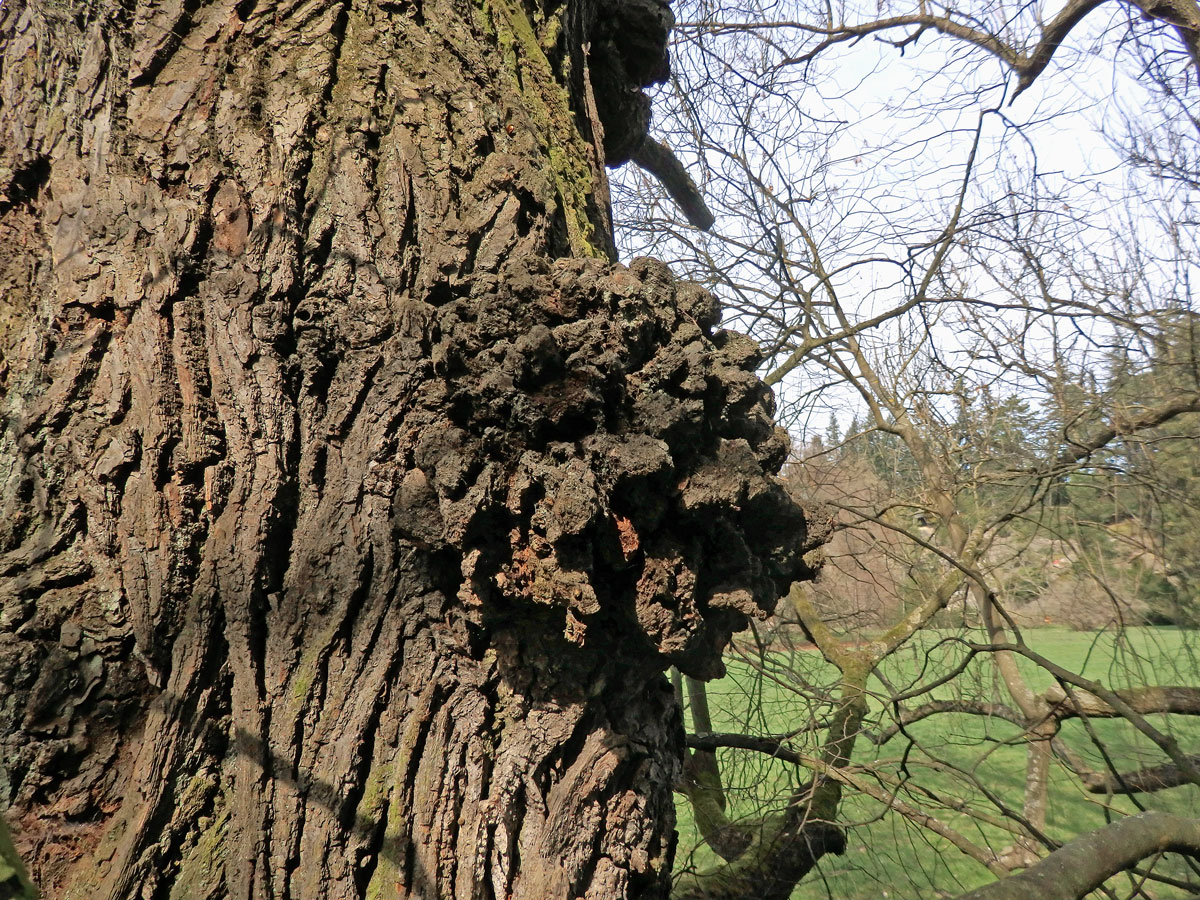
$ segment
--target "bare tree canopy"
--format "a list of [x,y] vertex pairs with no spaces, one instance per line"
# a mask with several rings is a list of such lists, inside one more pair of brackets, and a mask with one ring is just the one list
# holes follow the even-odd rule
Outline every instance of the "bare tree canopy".
[[[659,94],[657,129],[688,163],[715,219],[710,233],[699,233],[652,182],[628,171],[617,180],[623,249],[662,256],[727,300],[727,314],[764,345],[763,379],[778,391],[782,419],[802,438],[793,480],[811,508],[823,507],[833,524],[818,582],[794,589],[773,620],[733,647],[737,676],[715,685],[680,681],[680,696],[692,710],[685,788],[694,829],[693,876],[785,865],[787,842],[766,840],[785,810],[812,827],[811,849],[852,852],[801,871],[796,897],[954,894],[990,878],[999,897],[1021,869],[1055,881],[1063,896],[1198,893],[1187,843],[1126,856],[1089,830],[1149,806],[1182,830],[1199,782],[1194,703],[1200,692],[1193,631],[1200,608],[1196,441],[1200,434],[1200,346],[1192,287],[1197,272],[1197,7],[1088,1],[1059,4],[812,3],[679,4],[674,78]],[[1077,653],[1042,649],[1063,626],[1081,629]],[[1045,875],[1079,861],[1079,880]],[[845,841],[823,840],[830,822],[844,829]],[[1089,849],[1058,853],[1073,838]]]

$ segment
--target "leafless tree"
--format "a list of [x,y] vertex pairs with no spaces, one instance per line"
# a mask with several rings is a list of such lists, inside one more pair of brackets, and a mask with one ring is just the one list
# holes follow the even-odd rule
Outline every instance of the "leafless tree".
[[[631,177],[616,188],[621,208],[637,211],[622,240],[630,247],[653,249],[723,297],[727,318],[749,329],[765,345],[764,379],[777,388],[786,419],[798,433],[822,431],[831,410],[857,422],[852,434],[812,444],[800,478],[836,513],[827,588],[793,590],[791,616],[842,676],[806,701],[819,702],[818,727],[797,720],[794,735],[708,735],[700,717],[687,791],[705,838],[740,876],[760,865],[722,804],[722,774],[710,752],[719,745],[766,753],[801,766],[781,808],[826,827],[846,789],[868,796],[999,874],[1033,863],[1062,840],[1047,828],[1048,785],[1056,762],[1089,791],[1134,794],[1197,781],[1196,758],[1158,717],[1195,715],[1196,671],[1181,685],[1106,686],[1039,655],[1023,637],[1017,562],[1056,547],[1078,559],[1079,525],[1064,522],[1063,494],[1094,489],[1093,477],[1153,442],[1188,442],[1200,409],[1200,382],[1184,368],[1168,388],[1114,369],[1114,359],[1144,370],[1170,322],[1189,315],[1197,247],[1189,223],[1197,73],[1195,4],[1146,6],[1091,2],[1043,14],[1037,6],[934,7],[689,6],[679,31],[686,59],[664,97],[674,114],[658,126],[691,162],[717,223],[711,235],[691,229],[650,185]],[[925,792],[906,766],[911,753],[924,753],[908,726],[931,716],[977,716],[1014,724],[1028,756],[1021,802],[1015,806],[974,783],[969,815],[1009,834],[1008,846],[981,844],[950,823],[965,807]],[[972,629],[954,638],[960,653],[923,683],[892,686],[883,675],[886,660],[952,614]],[[1095,623],[1118,625],[1136,615],[1138,581],[1081,565],[1077,585]],[[1115,718],[1150,741],[1161,761],[1130,772],[1096,734],[1091,720]],[[873,442],[904,468],[882,486],[830,461]],[[910,748],[898,762],[863,769],[852,753],[855,731],[875,727],[869,744],[905,738]],[[1066,165],[1058,141],[1089,117],[1093,124],[1124,122],[1125,131],[1080,146],[1094,158]],[[872,694],[884,701],[893,721],[867,725]],[[984,660],[994,677],[969,690],[966,675]],[[1134,98],[1149,99],[1153,115],[1127,116]],[[1146,551],[1151,536],[1107,529]],[[851,608],[846,585],[853,585],[874,609]],[[963,686],[953,701],[930,693],[946,682]],[[745,832],[754,838],[771,818],[751,816]],[[1083,760],[1079,741],[1102,760],[1097,770]],[[874,615],[869,642],[860,637],[864,611]],[[864,571],[864,546],[884,562]],[[754,665],[770,671],[777,647]],[[689,685],[697,707],[703,686]]]

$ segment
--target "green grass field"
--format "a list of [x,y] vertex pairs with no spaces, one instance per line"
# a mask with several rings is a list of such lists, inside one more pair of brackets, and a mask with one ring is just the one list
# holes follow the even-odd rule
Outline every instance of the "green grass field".
[[[954,810],[962,802],[996,822],[1004,822],[1000,805],[1020,810],[1027,754],[1018,727],[1003,720],[949,713],[927,719],[880,747],[860,737],[854,759],[878,791],[895,791],[900,799],[933,815],[974,844],[998,850],[1012,843],[1001,827]],[[849,826],[847,854],[829,858],[796,889],[792,900],[951,897],[994,878],[986,869],[941,837],[888,810],[881,801],[856,793],[843,802],[842,821]],[[829,711],[818,698],[834,684],[834,673],[813,650],[770,652],[764,666],[732,658],[727,677],[708,686],[715,729],[758,734],[780,734],[798,730]],[[1024,635],[1031,648],[1060,665],[1114,688],[1145,684],[1200,684],[1200,634],[1167,628],[1136,628],[1120,633],[1082,633],[1046,627]],[[877,694],[869,727],[888,722],[887,696],[935,681],[963,658],[962,645],[949,633],[928,633],[888,661],[871,687]],[[789,786],[805,779],[804,772],[758,754],[729,750],[719,754],[733,815],[754,817],[756,810],[785,803]],[[1059,842],[1103,825],[1111,811],[1135,812],[1133,800],[1085,794],[1072,773],[1054,764],[1046,831]],[[1089,723],[1092,733],[1123,770],[1166,762],[1162,752],[1125,722],[1095,719]],[[1002,698],[992,667],[977,658],[958,679],[906,704],[959,697]],[[676,868],[708,868],[720,861],[698,839],[687,800],[677,795],[680,841]],[[1137,798],[1145,807],[1200,815],[1200,798],[1195,787],[1185,786]],[[1200,720],[1157,715],[1151,724],[1176,736],[1186,753],[1200,750]],[[1062,736],[1093,768],[1103,768],[1103,758],[1085,725],[1076,720],[1065,722]],[[1053,683],[1050,675],[1029,664],[1026,675],[1040,689]],[[819,732],[792,742],[800,752],[816,751]],[[1156,885],[1147,885],[1147,896],[1167,898],[1186,894]],[[1182,863],[1167,859],[1155,871],[1179,873]]]

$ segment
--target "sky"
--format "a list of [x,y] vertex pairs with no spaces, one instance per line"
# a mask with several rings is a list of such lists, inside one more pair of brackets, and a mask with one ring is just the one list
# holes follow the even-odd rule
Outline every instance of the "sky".
[[[691,167],[718,214],[717,238],[684,233],[682,242],[664,243],[654,229],[625,231],[620,240],[631,253],[647,249],[710,282],[727,304],[727,320],[767,341],[798,314],[786,298],[770,300],[762,271],[773,234],[787,243],[792,275],[810,288],[821,279],[797,274],[813,239],[846,314],[859,320],[904,301],[933,251],[927,247],[951,218],[978,126],[981,135],[960,222],[979,222],[977,244],[954,257],[954,278],[938,289],[953,297],[956,285],[975,300],[1011,302],[1027,288],[1021,261],[992,237],[1010,232],[1006,217],[1035,203],[1040,213],[1020,220],[1063,269],[1050,287],[1060,298],[1092,297],[1103,280],[1105,303],[1189,301],[1190,261],[1181,266],[1162,228],[1190,220],[1191,192],[1127,165],[1126,124],[1163,117],[1131,51],[1119,45],[1129,26],[1121,6],[1101,8],[1060,49],[1044,74],[1012,103],[1011,81],[997,59],[931,31],[903,51],[872,38],[837,46],[811,66],[751,72],[789,52],[793,33],[779,28],[751,38],[691,40],[686,5],[678,12],[685,26],[675,51],[677,82],[661,89],[656,100],[656,129]],[[777,388],[794,432],[822,432],[835,413],[844,424],[862,406],[844,386],[814,391],[832,380],[827,371],[804,365],[783,379]],[[979,319],[946,310],[922,321],[947,362],[979,343]],[[1102,320],[1093,321],[1091,339],[1025,331],[1026,353],[1075,354],[1082,367],[1107,339]],[[915,340],[911,317],[881,326],[864,339],[882,368],[902,372],[907,345]],[[1020,327],[1021,314],[991,320],[996,333]],[[618,200],[627,200],[636,172],[618,174]],[[618,202],[616,214],[648,215],[637,203]],[[794,6],[775,5],[766,16],[800,17]],[[761,180],[757,192],[735,184],[749,172]],[[741,296],[720,280],[754,286]],[[987,378],[987,366],[975,362],[973,375]],[[1193,226],[1186,225],[1183,242],[1191,246]],[[1028,390],[1013,380],[1007,390]]]

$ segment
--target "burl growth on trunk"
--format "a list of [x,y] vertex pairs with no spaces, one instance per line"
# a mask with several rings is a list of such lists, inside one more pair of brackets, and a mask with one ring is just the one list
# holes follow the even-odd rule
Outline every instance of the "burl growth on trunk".
[[406,417],[400,442],[413,461],[397,491],[397,529],[408,539],[429,547],[452,547],[462,566],[458,597],[482,626],[493,630],[542,608],[569,643],[707,678],[721,673],[720,650],[749,617],[767,615],[792,581],[812,575],[802,560],[810,545],[803,515],[774,476],[790,448],[786,434],[772,423],[772,394],[752,373],[761,356],[755,342],[735,332],[713,330],[719,314],[713,297],[694,284],[677,282],[662,263],[640,258],[628,269],[595,261],[513,263],[495,276],[475,279],[466,295],[437,309],[431,318],[433,379],[422,392],[422,408]]

